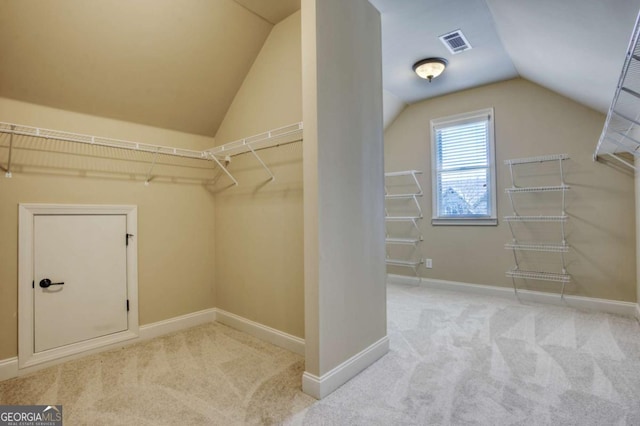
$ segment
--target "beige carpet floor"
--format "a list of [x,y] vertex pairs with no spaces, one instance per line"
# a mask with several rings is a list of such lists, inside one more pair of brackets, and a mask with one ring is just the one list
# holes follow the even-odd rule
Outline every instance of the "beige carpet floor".
[[640,426],[640,326],[636,319],[548,305],[522,304],[511,300],[405,286],[388,285],[388,329],[391,345],[390,353],[322,401],[316,401],[301,392],[302,357],[219,324],[209,324],[118,350],[73,361],[24,377],[0,382],[0,404],[63,404],[65,425],[230,425],[252,424],[331,425],[554,425]]
[[640,422],[640,326],[634,318],[539,304],[522,304],[512,300],[407,286],[388,285],[388,330],[391,351],[376,363],[333,393],[287,421],[294,425],[460,425],[639,426]]
[[116,350],[90,356],[39,371],[30,375],[0,382],[0,405],[19,404],[63,404],[64,425],[219,425],[274,424],[312,404],[316,400],[300,392],[300,386],[304,365],[303,357],[259,340],[218,323],[211,323]]

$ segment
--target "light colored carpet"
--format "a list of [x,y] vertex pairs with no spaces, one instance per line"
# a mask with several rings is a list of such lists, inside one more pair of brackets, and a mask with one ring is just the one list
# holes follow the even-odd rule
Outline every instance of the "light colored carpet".
[[567,308],[544,305],[525,305],[505,299],[484,297],[408,286],[388,285],[388,316],[391,351],[382,359],[328,397],[288,420],[288,424],[323,425],[612,425],[640,425],[640,326],[635,319],[599,313],[586,313]]
[[217,323],[212,323],[117,350],[91,356],[42,370],[31,375],[0,382],[0,404],[63,404],[64,425],[217,425],[274,424],[312,404],[316,400],[300,392],[300,378],[304,370],[304,362],[302,357]]
[[66,425],[228,425],[276,423],[318,425],[640,425],[640,326],[635,319],[544,305],[526,305],[507,300],[406,286],[388,285],[390,353],[324,400],[317,402],[300,391],[303,358],[219,324],[209,324],[136,345],[52,367],[29,376],[0,382],[0,404],[62,404]]

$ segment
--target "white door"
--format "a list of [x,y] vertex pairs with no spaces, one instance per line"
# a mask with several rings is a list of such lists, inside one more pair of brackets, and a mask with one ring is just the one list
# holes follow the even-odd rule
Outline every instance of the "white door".
[[127,219],[126,214],[102,215],[54,215],[33,215],[33,299],[34,349],[35,353],[127,330],[127,249],[126,245]]

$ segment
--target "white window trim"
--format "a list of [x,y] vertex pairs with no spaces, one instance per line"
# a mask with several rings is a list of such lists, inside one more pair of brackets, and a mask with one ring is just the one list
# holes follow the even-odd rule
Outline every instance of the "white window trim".
[[[497,215],[497,194],[496,173],[495,150],[494,111],[493,107],[484,109],[430,120],[432,186],[432,225],[475,225],[494,226],[498,224]],[[489,116],[489,123],[488,127],[489,137],[488,149],[489,163],[489,176],[488,180],[490,187],[488,188],[490,201],[491,215],[478,217],[442,218],[437,216],[437,159],[436,154],[435,131],[436,127],[448,124],[459,123],[466,120],[471,121],[478,118],[486,117]]]

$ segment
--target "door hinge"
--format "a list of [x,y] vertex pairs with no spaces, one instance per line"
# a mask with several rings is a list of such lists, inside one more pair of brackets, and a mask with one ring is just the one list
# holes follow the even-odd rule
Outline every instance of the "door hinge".
[[35,281],[32,281],[32,288],[35,288]]
[[129,305],[129,301],[127,298],[126,303],[126,308],[127,312],[130,310]]
[[125,238],[126,246],[130,245],[129,244],[129,238],[134,236],[134,234],[125,233],[127,234],[125,234]]

